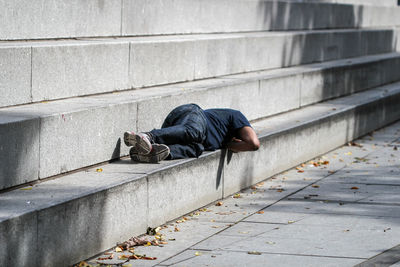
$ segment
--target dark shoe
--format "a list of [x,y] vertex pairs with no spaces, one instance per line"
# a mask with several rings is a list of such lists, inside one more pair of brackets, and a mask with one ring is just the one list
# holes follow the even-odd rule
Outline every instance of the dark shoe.
[[133,132],[125,132],[124,135],[124,143],[128,146],[133,146],[139,154],[149,154],[152,149],[152,145],[147,134],[141,133],[136,134]]
[[130,155],[131,159],[138,162],[149,163],[157,163],[167,158],[170,152],[170,151],[169,147],[163,144],[153,144],[152,146],[152,150],[147,154],[143,154],[138,151],[137,151],[135,147],[132,147],[130,151]]

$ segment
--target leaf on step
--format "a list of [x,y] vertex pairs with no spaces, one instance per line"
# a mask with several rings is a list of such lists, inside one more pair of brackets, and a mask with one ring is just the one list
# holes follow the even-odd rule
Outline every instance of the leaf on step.
[[114,255],[112,254],[106,257],[100,257],[96,260],[109,260],[114,258]]
[[258,211],[257,214],[264,214],[264,211]]
[[200,252],[195,252],[195,256],[201,256],[203,254]]
[[175,227],[174,230],[175,232],[179,232],[181,230],[177,227]]
[[23,187],[25,188],[20,188],[20,190],[31,190],[34,188],[32,187]]
[[346,152],[345,155],[352,155],[352,152],[348,151],[350,152]]
[[102,168],[98,168],[97,167],[96,172],[102,172],[104,170]]
[[350,190],[358,190],[359,188],[355,186],[350,188],[352,189]]
[[220,201],[215,204],[217,206],[222,206],[223,204],[224,203]]
[[89,267],[92,265],[90,265],[84,261],[81,261],[78,266],[79,267]]
[[314,188],[319,188],[321,186],[314,184],[311,186]]
[[237,193],[233,195],[233,198],[241,198],[241,195],[238,193]]
[[261,255],[261,253],[257,251],[249,251],[248,254],[253,255]]

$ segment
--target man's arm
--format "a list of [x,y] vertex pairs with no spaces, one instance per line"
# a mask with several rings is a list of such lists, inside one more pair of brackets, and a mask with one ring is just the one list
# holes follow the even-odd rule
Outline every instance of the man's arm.
[[246,126],[242,128],[238,132],[240,139],[234,138],[232,141],[227,144],[227,148],[232,151],[235,152],[252,151],[256,151],[260,147],[260,143],[258,138],[255,132],[252,127]]

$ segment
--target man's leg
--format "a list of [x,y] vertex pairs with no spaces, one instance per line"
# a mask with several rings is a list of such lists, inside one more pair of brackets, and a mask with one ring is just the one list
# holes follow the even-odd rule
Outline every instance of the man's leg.
[[189,144],[181,145],[183,144],[177,144],[169,145],[170,153],[167,159],[179,159],[195,157],[199,157],[202,153],[204,149],[203,145],[199,143],[193,143]]
[[165,120],[161,129],[155,129],[149,132],[151,138],[154,143],[159,143],[169,145],[178,144],[182,144],[201,143],[205,140],[206,134],[206,120],[203,112],[201,108],[194,104],[188,104],[176,108],[169,114]]

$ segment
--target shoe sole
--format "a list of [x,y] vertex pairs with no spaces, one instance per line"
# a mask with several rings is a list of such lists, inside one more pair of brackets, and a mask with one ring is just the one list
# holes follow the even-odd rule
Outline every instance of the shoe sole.
[[146,141],[145,139],[138,135],[130,133],[131,132],[125,132],[124,135],[124,142],[126,146],[134,146],[138,153],[145,154],[149,154],[151,150],[151,144]]
[[131,159],[138,162],[147,163],[157,163],[167,158],[170,152],[169,148],[166,148],[166,149],[156,152],[158,153],[153,153],[145,155],[141,154],[137,152],[131,153],[130,154]]

